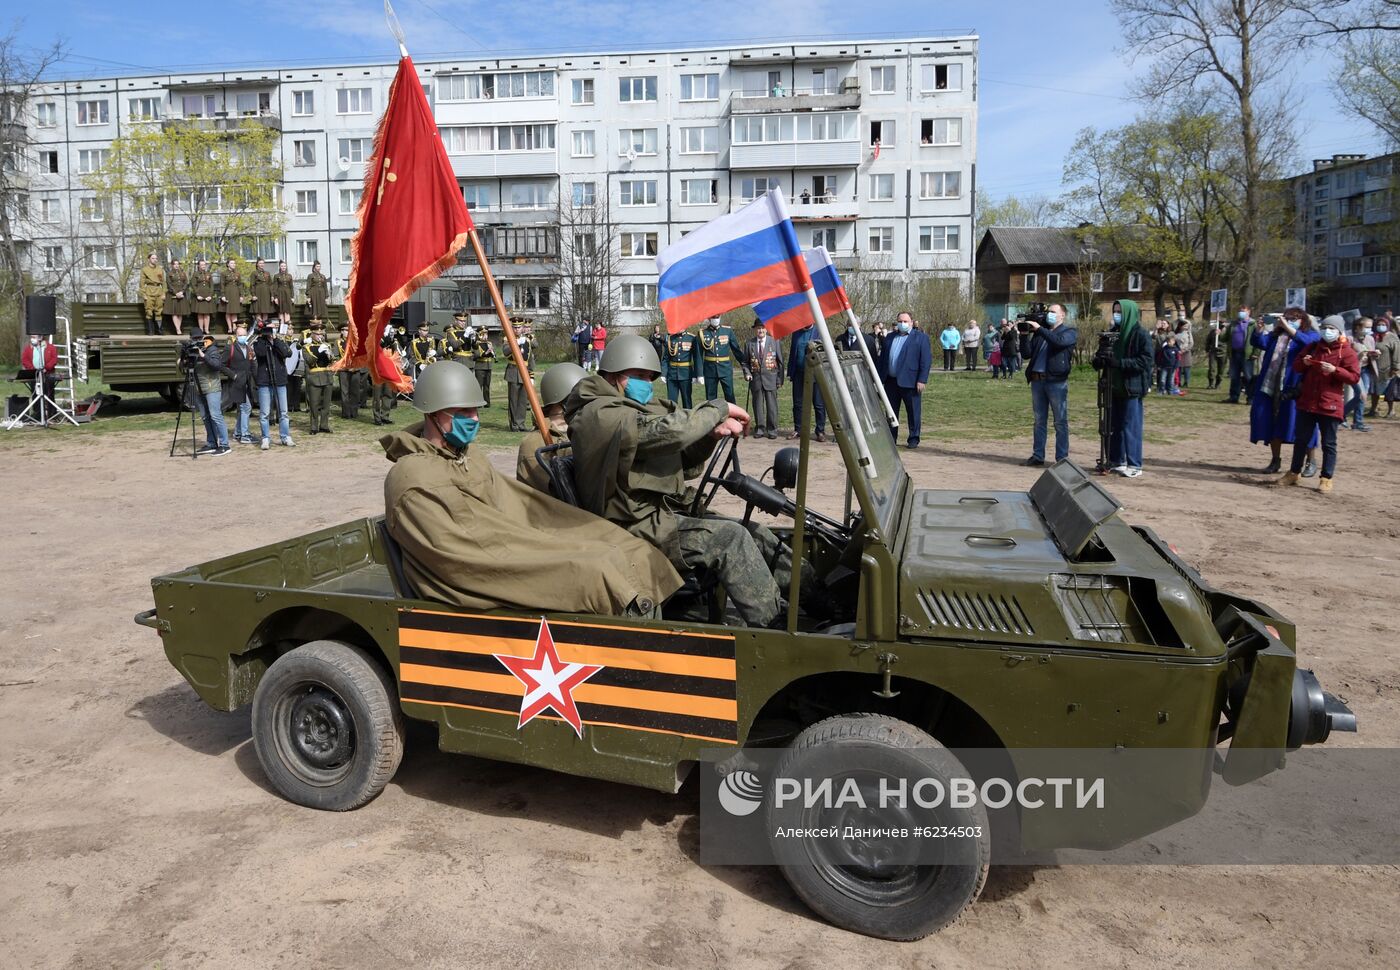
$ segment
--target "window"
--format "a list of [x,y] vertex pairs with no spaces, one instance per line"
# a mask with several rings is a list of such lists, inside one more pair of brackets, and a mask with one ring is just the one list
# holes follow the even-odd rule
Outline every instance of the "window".
[[116,267],[115,246],[87,245],[84,248],[84,262],[87,268],[96,269],[112,269]]
[[1094,272],[1090,274],[1090,286],[1091,292],[1102,292],[1104,289],[1104,274],[1101,272]]
[[555,124],[520,124],[516,125],[477,126],[457,126],[440,128],[439,132],[449,154],[471,154],[476,153],[551,150],[555,147]]
[[919,226],[918,249],[919,253],[946,252],[955,252],[959,249],[960,237],[960,227],[955,226]]
[[368,160],[372,153],[372,140],[368,138],[340,138],[338,142],[338,154],[340,158],[350,163],[362,163]]
[[921,74],[922,78],[921,91],[925,92],[944,91],[958,91],[962,89],[962,64],[926,64],[921,67]]
[[681,205],[702,205],[713,204],[718,201],[718,179],[682,179],[681,184]]
[[117,294],[113,291],[86,291],[84,295],[84,303],[113,303],[117,302]]
[[714,127],[682,127],[681,132],[681,154],[707,154],[718,153],[718,129]]
[[311,166],[315,165],[316,159],[315,144],[314,140],[295,140],[293,144],[294,152],[294,165],[301,167]]
[[42,259],[42,265],[45,270],[57,270],[62,266],[63,260],[63,250],[62,246],[46,246],[41,249]]
[[36,123],[39,127],[52,127],[56,126],[56,103],[52,102],[37,103],[35,107]]
[[925,172],[921,174],[920,187],[920,199],[955,199],[960,197],[960,172]]
[[838,93],[837,71],[835,67],[826,67],[824,68],[812,68],[811,73],[811,94],[816,95],[833,95]]
[[656,307],[657,291],[657,284],[639,283],[624,283],[621,288],[622,292],[622,306],[626,309],[652,309]]
[[871,174],[870,179],[870,201],[891,201],[893,197],[893,190],[894,178],[893,174]]
[[632,258],[655,257],[657,253],[657,242],[658,234],[654,232],[626,232],[621,234],[621,256],[625,258]]
[[533,209],[546,208],[552,204],[549,184],[537,182],[512,183],[509,187],[509,209]]
[[624,180],[619,182],[620,194],[620,206],[638,206],[655,204],[657,200],[657,184],[655,180]]
[[1129,272],[1127,275],[1127,292],[1140,292],[1142,288],[1142,277],[1140,273],[1136,272]]
[[351,264],[352,256],[351,252],[352,238],[342,238],[340,241],[340,262],[348,266]]
[[105,166],[109,157],[109,149],[83,149],[78,152],[78,171],[83,174],[87,174],[100,172]]
[[40,199],[39,208],[40,223],[53,224],[59,222],[61,210],[59,200],[51,198]]
[[318,249],[317,240],[303,239],[296,241],[297,264],[302,265],[310,265],[318,260]]
[[109,122],[109,103],[105,100],[93,100],[77,102],[77,126],[87,126],[105,124]]
[[686,74],[681,76],[681,91],[680,100],[685,101],[714,101],[719,99],[719,74]]
[[595,153],[595,131],[591,130],[577,130],[572,132],[572,147],[571,151],[572,157],[593,157]]
[[271,114],[271,95],[267,92],[238,92],[235,97],[235,108],[238,115],[244,117],[252,117]]
[[1023,291],[1026,293],[1037,293],[1038,279],[1037,274],[1025,274],[1023,281]]
[[[468,78],[464,75],[450,75],[436,78],[437,98],[438,102],[454,102],[467,100],[467,82]],[[479,90],[479,78],[473,78],[476,83]]]
[[107,221],[110,215],[110,201],[88,197],[80,200],[80,222],[97,223]]
[[1336,241],[1337,245],[1352,245],[1361,243],[1363,241],[1361,228],[1357,227],[1339,229],[1336,234]]
[[469,210],[476,209],[488,209],[492,207],[491,185],[487,184],[469,184],[462,184],[461,189],[466,206]]
[[296,190],[295,195],[294,212],[299,215],[312,215],[317,213],[317,192],[313,190]]
[[740,200],[747,203],[765,194],[778,184],[777,179],[770,177],[745,177],[740,180]]
[[596,184],[592,181],[572,183],[572,198],[574,207],[593,206],[596,202]]
[[365,87],[363,88],[342,88],[337,90],[337,113],[342,115],[349,114],[372,114],[372,88]]
[[518,282],[513,285],[516,298],[515,305],[527,309],[549,309],[551,305],[551,285],[546,282]]
[[871,121],[870,126],[870,142],[872,146],[879,145],[883,147],[888,147],[895,144],[895,122],[891,119],[881,121]]
[[596,234],[589,232],[580,232],[574,234],[574,254],[581,256],[595,256],[598,250]]
[[870,88],[872,94],[895,93],[895,68],[891,66],[882,66],[880,67],[871,67],[870,72],[871,81]]
[[872,253],[889,253],[893,251],[893,227],[871,227],[869,231],[868,244],[868,250]]
[[315,92],[311,90],[293,90],[292,95],[292,115],[299,117],[311,116],[315,112]]
[[212,117],[216,109],[216,100],[214,95],[195,95],[182,95],[182,116],[186,118],[193,118]]
[[624,103],[635,102],[655,102],[657,98],[657,76],[633,76],[619,78],[619,100]]
[[160,119],[160,99],[152,97],[129,98],[129,117],[131,121],[154,121]]
[[574,78],[571,84],[572,93],[571,100],[572,105],[591,105],[595,104],[594,82],[593,78]]
[[856,139],[856,117],[854,113],[816,113],[812,114],[759,116],[737,118],[732,121],[733,139],[736,144],[842,141]]
[[38,152],[39,168],[40,173],[55,174],[59,172],[59,153],[55,150],[46,150]]
[[926,118],[921,120],[921,145],[960,145],[962,128],[961,119],[957,118]]
[[362,187],[352,189],[339,189],[339,215],[356,215],[363,192]]
[[1051,294],[1060,293],[1060,274],[1056,273],[1046,273],[1046,287],[1045,292]]
[[830,252],[836,252],[837,235],[835,227],[815,227],[811,233],[811,248],[824,247]]
[[648,129],[624,129],[620,130],[619,154],[626,155],[629,151],[634,152],[638,155],[657,155],[657,128]]
[[557,232],[553,227],[541,226],[539,227],[497,228],[495,232],[496,252],[502,256],[557,257]]
[[1315,216],[1324,216],[1328,214],[1329,206],[1326,204],[1314,205],[1313,212]]

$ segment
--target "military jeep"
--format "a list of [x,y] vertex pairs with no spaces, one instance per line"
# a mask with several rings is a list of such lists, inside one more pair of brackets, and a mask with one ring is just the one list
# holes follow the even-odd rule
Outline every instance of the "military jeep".
[[[1244,783],[1283,764],[1283,752],[1356,727],[1351,713],[1295,663],[1294,626],[1263,604],[1214,588],[1150,531],[1121,521],[1115,499],[1070,461],[1048,468],[1028,492],[915,489],[900,459],[877,388],[860,353],[828,359],[812,347],[800,451],[779,455],[772,485],[741,472],[736,450],[718,448],[695,495],[698,514],[724,489],[755,510],[785,519],[775,530],[818,578],[820,597],[791,595],[782,629],[740,626],[720,589],[700,583],[654,618],[465,611],[422,599],[409,585],[381,517],[361,519],[154,578],[154,607],[135,620],[158,631],[168,658],[207,704],[225,712],[250,704],[256,754],[274,789],[294,803],[325,810],[353,810],[374,798],[392,778],[401,760],[406,717],[436,725],[439,748],[675,793],[708,751],[781,746],[816,757],[837,747],[1001,750],[1064,749],[1181,749],[1208,752],[1227,783]],[[917,939],[956,918],[979,894],[987,872],[987,819],[978,813],[980,839],[971,864],[940,871],[854,858],[783,863],[782,872],[818,914],[847,929],[894,939]],[[1144,783],[1140,811],[1109,832],[1095,826],[1050,832],[1036,815],[1021,819],[1016,837],[1026,844],[1090,847],[1141,837],[1200,811],[1210,789],[1210,772],[1163,772]],[[813,381],[828,401],[840,401],[836,367],[844,375],[854,413],[833,406],[834,430],[846,471],[845,509],[823,512],[807,506]]]

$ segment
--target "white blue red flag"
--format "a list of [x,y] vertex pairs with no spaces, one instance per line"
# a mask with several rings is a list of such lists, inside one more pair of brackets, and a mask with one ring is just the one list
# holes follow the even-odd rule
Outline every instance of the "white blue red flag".
[[656,259],[659,276],[658,300],[670,333],[677,333],[694,324],[737,307],[778,296],[804,291],[812,285],[794,228],[788,216],[781,189],[771,190],[734,213],[715,219],[662,251]]
[[[814,325],[815,320],[805,293],[798,292],[758,302],[754,307],[756,315],[766,324],[769,333],[777,339]],[[822,313],[828,316],[835,316],[852,307],[827,250],[822,246],[802,252]]]

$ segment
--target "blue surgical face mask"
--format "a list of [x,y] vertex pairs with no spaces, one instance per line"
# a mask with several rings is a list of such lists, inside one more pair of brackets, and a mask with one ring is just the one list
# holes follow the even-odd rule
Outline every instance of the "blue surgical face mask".
[[460,452],[473,442],[479,430],[479,419],[458,414],[460,415],[453,415],[449,429],[443,433],[443,438],[448,445]]
[[1322,339],[1328,343],[1333,343],[1338,339],[1339,333],[1336,329],[1328,327],[1330,328],[1325,328],[1321,331]]
[[1046,316],[1047,325],[1052,326],[1057,325],[1059,321],[1057,312],[1049,311]]
[[649,404],[653,398],[653,387],[651,382],[640,378],[632,377],[627,379],[623,395],[630,400],[643,405]]
[[1116,312],[1112,314],[1112,322],[1115,326],[1121,324],[1122,320],[1122,314]]
[[1384,334],[1388,332],[1389,328],[1385,325],[1379,325],[1375,327],[1375,332],[1379,334]]
[[1247,321],[1249,318],[1248,312],[1240,311],[1237,318],[1241,321]]
[[911,330],[911,324],[906,321],[901,321],[897,323],[897,328],[900,333],[905,334],[909,333]]
[[238,343],[246,345],[248,342],[248,335],[239,335],[236,339]]

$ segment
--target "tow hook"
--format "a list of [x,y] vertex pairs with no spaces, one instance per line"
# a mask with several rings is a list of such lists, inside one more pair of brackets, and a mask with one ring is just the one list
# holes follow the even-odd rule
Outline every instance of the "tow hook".
[[882,699],[891,699],[899,696],[900,691],[892,691],[892,665],[898,662],[898,657],[890,653],[882,653],[877,658],[880,665],[879,671],[882,676],[882,686],[880,690],[872,691],[875,696]]

